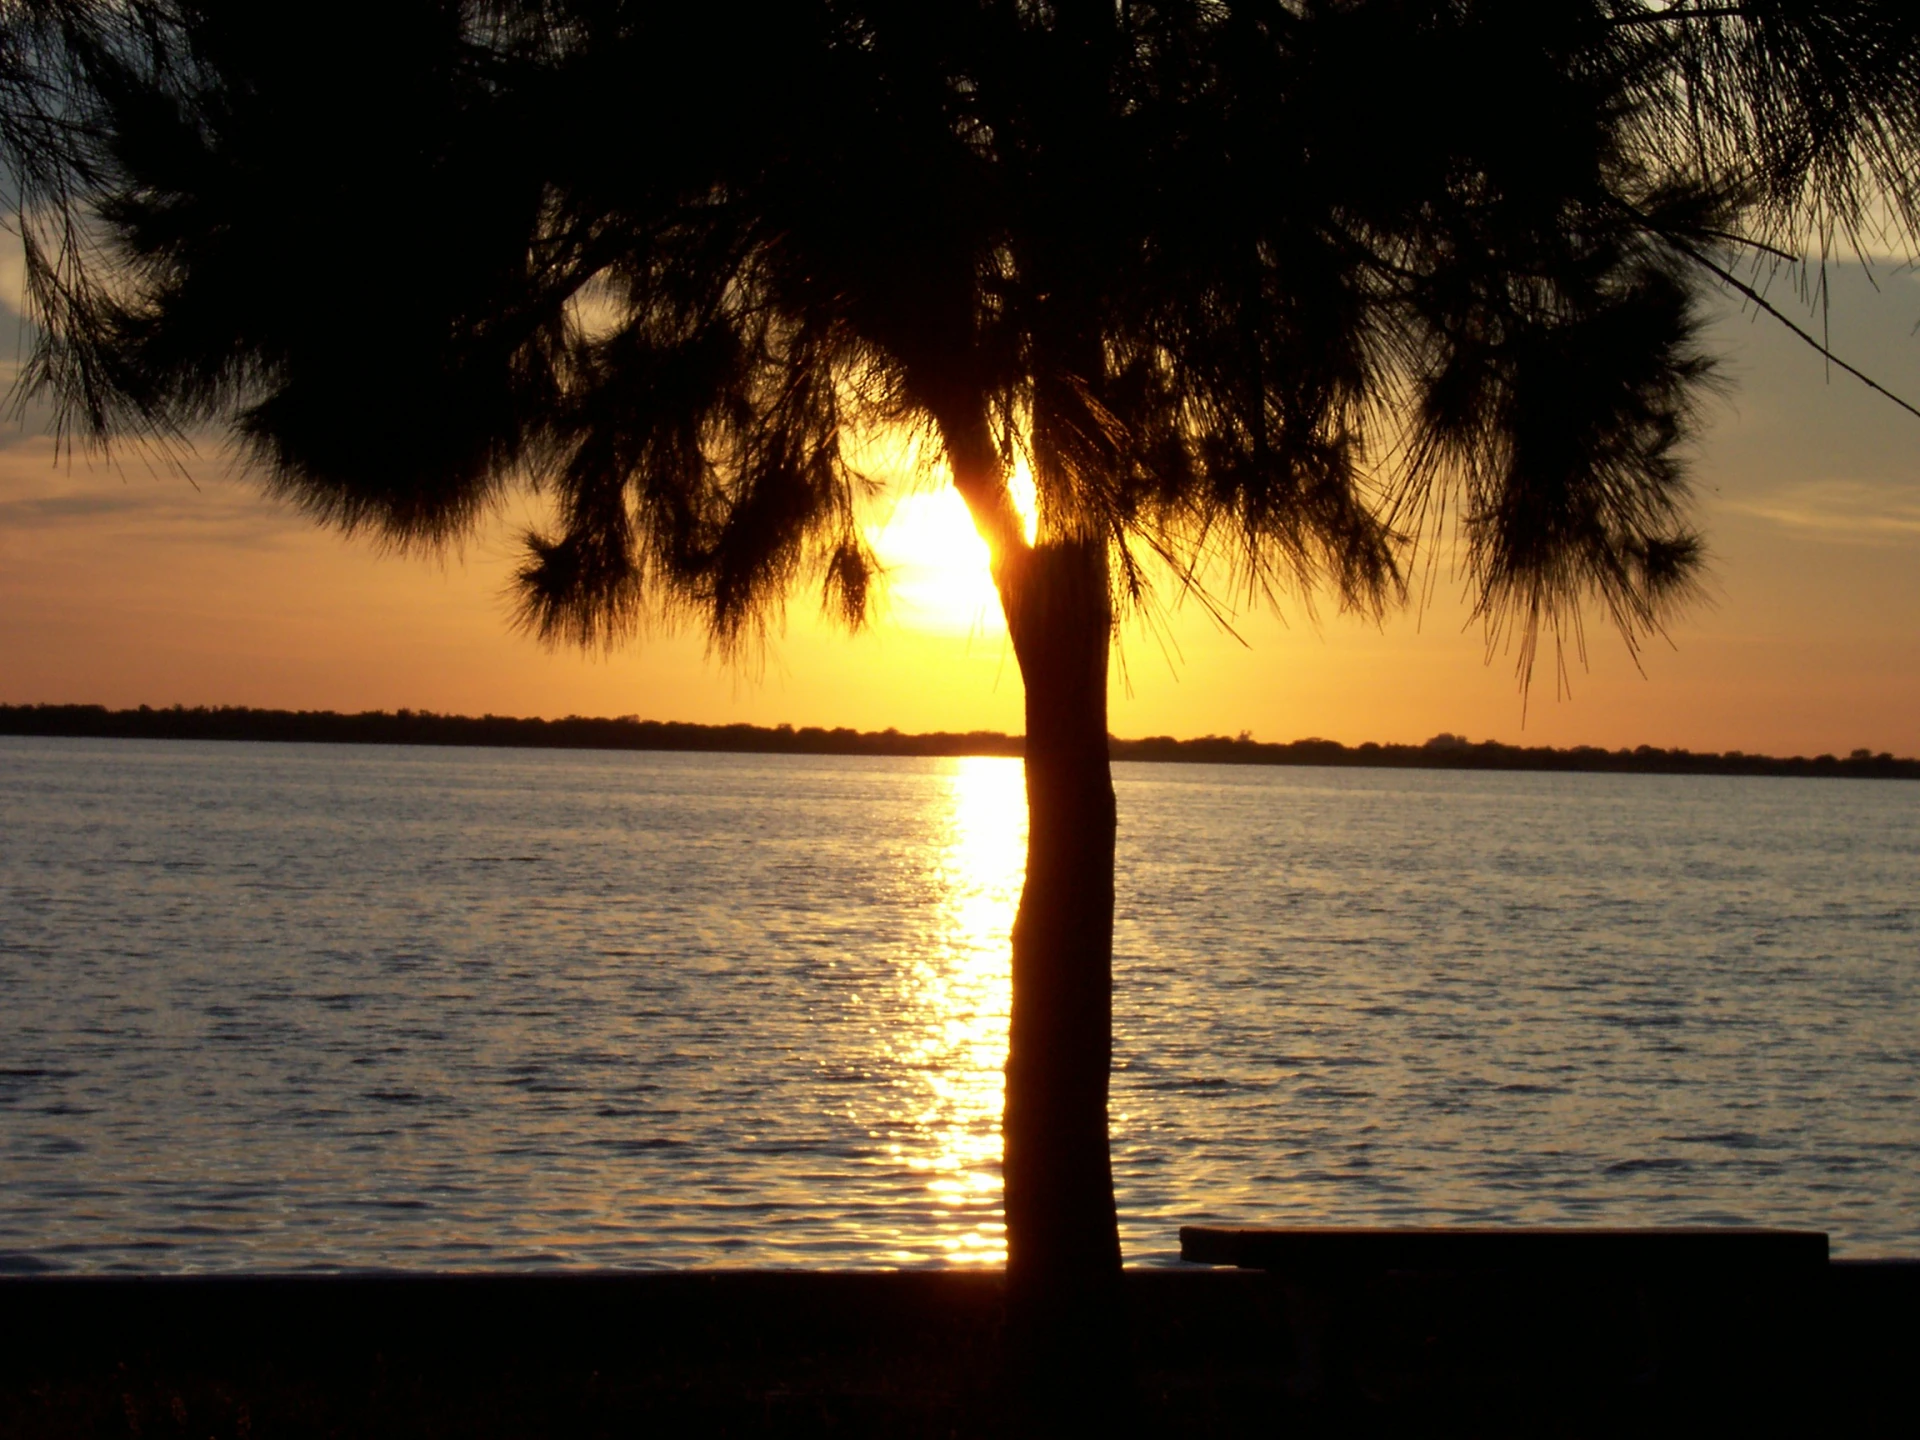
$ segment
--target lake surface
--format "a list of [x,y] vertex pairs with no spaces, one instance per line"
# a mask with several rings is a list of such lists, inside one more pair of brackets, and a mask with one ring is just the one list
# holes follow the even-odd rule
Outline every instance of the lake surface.
[[[1002,1261],[998,1119],[1010,925],[1021,876],[1025,808],[1018,762],[0,739],[0,1270],[161,1271],[714,1265],[888,1266]],[[1116,767],[1121,822],[1113,1144],[1126,1256],[1137,1264],[1171,1261],[1183,1221],[1757,1223],[1826,1228],[1840,1254],[1920,1256],[1920,785],[1897,782],[1136,765]]]

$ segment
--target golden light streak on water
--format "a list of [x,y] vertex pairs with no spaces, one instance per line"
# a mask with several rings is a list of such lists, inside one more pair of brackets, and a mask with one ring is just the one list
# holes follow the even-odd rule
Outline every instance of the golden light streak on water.
[[954,760],[949,774],[944,848],[934,868],[942,899],[934,943],[915,961],[906,980],[900,1056],[921,1082],[905,1102],[910,1112],[896,1116],[896,1128],[917,1133],[920,1143],[899,1157],[924,1176],[929,1191],[954,1217],[941,1242],[953,1263],[994,1265],[1005,1261],[1004,1227],[1000,1207],[1001,1118],[1010,987],[1010,931],[1024,873],[1026,817],[1023,771],[1019,761],[984,757]]

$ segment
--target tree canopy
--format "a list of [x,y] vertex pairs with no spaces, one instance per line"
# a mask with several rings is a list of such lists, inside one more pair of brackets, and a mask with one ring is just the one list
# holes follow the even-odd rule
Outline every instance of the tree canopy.
[[1698,344],[1700,285],[1890,227],[1919,234],[1920,12],[1885,0],[1658,5],[1631,0],[1167,0],[797,0],[781,5],[574,0],[247,4],[244,0],[25,0],[10,7],[0,70],[0,126],[24,215],[38,344],[23,381],[84,435],[166,434],[229,423],[273,487],[325,521],[413,546],[461,535],[512,486],[534,486],[552,509],[519,574],[523,618],[548,638],[609,642],[651,612],[693,613],[726,645],[752,635],[806,579],[857,623],[877,575],[861,526],[860,434],[904,425],[945,459],[997,555],[1027,543],[1006,482],[1017,456],[1036,477],[1039,535],[1108,546],[1117,601],[1140,601],[1162,562],[1175,585],[1221,562],[1256,591],[1298,586],[1371,611],[1398,598],[1414,541],[1457,537],[1482,617],[1531,644],[1594,604],[1633,642],[1689,590],[1703,553],[1687,517],[1684,445],[1711,363]]

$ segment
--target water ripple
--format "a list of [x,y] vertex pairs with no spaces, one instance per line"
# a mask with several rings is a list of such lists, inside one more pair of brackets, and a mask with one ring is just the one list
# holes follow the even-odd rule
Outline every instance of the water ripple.
[[[983,1263],[1003,1256],[998,1125],[1007,995],[1006,939],[1019,884],[1023,789],[1014,763],[0,739],[0,1271]],[[1113,1153],[1129,1258],[1169,1260],[1180,1222],[1804,1223],[1833,1231],[1842,1252],[1920,1255],[1920,787],[1881,782],[1122,766]]]

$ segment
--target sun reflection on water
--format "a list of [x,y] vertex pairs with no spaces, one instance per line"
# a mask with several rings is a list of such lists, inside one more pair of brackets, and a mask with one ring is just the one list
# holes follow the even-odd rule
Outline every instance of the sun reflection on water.
[[954,1263],[999,1264],[1005,1260],[1000,1137],[1010,985],[1010,931],[1023,877],[1026,821],[1023,770],[1016,760],[980,757],[954,760],[948,773],[943,848],[931,865],[939,912],[926,945],[903,977],[900,1014],[892,1032],[897,1059],[913,1080],[902,1092],[892,1126],[903,1141],[891,1147],[893,1160],[924,1174],[927,1190],[949,1217],[940,1243]]

